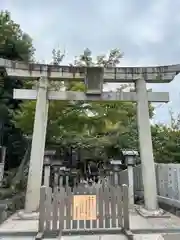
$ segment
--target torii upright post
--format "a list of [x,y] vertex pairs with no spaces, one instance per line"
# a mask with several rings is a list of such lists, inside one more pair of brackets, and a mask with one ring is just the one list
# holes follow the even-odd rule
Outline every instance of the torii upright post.
[[157,189],[156,182],[155,167],[153,155],[152,139],[151,134],[151,130],[149,114],[148,97],[148,93],[146,87],[146,83],[144,79],[139,79],[135,82],[135,86],[137,95],[137,121],[139,136],[140,155],[141,159],[142,174],[144,189],[145,207],[148,211],[152,211],[157,210],[158,206],[157,201]]
[[48,81],[47,77],[40,77],[39,82],[39,84],[37,94],[37,98],[35,114],[34,125],[32,139],[32,143],[30,159],[28,178],[26,196],[25,207],[25,211],[27,212],[31,212],[35,211],[39,208],[40,190],[39,192],[40,189],[42,178],[43,165],[46,134],[48,115],[48,107],[49,105],[47,96],[48,86]]
[[[13,77],[36,79],[40,78],[40,89],[36,90],[14,89],[14,99],[37,99],[32,146],[26,201],[26,212],[32,212],[37,210],[39,203],[39,194],[41,183],[44,150],[48,109],[48,100],[68,100],[97,101],[126,101],[137,102],[138,127],[142,167],[143,183],[144,187],[145,209],[151,214],[157,213],[157,196],[155,172],[151,137],[149,117],[148,106],[148,102],[169,102],[169,97],[168,93],[161,93],[147,92],[146,87],[146,82],[151,83],[169,83],[180,71],[180,65],[175,65],[155,67],[137,67],[130,68],[126,67],[102,69],[103,68],[87,68],[63,66],[58,66],[38,64],[26,64],[19,62],[14,62],[3,59],[0,59],[0,67],[4,67],[8,76]],[[86,84],[87,88],[85,93],[81,92],[63,91],[48,91],[47,95],[47,79],[51,80],[70,81],[84,81],[86,78]],[[125,83],[134,82],[136,86],[136,92],[102,92],[102,86],[103,82],[118,82]],[[43,76],[46,78],[41,78]]]

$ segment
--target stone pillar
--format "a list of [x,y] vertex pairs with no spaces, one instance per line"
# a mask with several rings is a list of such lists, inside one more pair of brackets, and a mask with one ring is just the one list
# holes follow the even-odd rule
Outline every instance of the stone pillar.
[[134,206],[134,181],[133,177],[134,179],[133,174],[133,165],[128,164],[128,174],[129,190],[129,206],[132,207]]
[[57,187],[59,183],[59,168],[58,167],[54,167],[54,187]]
[[50,167],[51,169],[49,158],[47,157],[45,157],[44,162],[44,184],[43,185],[47,187],[51,186],[49,185],[50,181]]
[[6,147],[0,146],[0,187],[2,185],[4,173],[5,160],[6,154]]
[[114,176],[113,183],[114,181],[114,185],[118,185],[118,174],[120,170],[119,171],[119,166],[117,165],[113,165],[113,170],[114,174],[113,178]]
[[120,165],[122,164],[121,161],[122,160],[112,160],[111,163],[113,170],[113,175],[112,173],[113,179],[111,182],[112,184],[117,185],[119,184],[119,179]]
[[45,150],[44,153],[44,180],[43,178],[44,182],[43,180],[45,186],[48,187],[52,186],[50,184],[51,178],[50,180],[51,176],[51,166],[53,159],[54,155],[55,157],[56,151],[54,150]]
[[151,211],[153,211],[157,210],[158,206],[157,201],[157,189],[156,185],[155,166],[153,156],[153,151],[151,134],[151,130],[149,116],[148,98],[146,86],[146,83],[144,79],[140,79],[135,82],[136,91],[137,95],[137,121],[139,134],[140,154],[142,170],[142,174],[144,190],[145,209]]
[[128,177],[128,189],[129,203],[129,207],[132,208],[134,207],[134,182],[133,169],[133,165],[134,167],[136,160],[137,155],[138,157],[138,152],[136,151],[123,151],[123,155],[125,156],[125,164],[127,165]]
[[39,87],[37,97],[34,125],[32,140],[32,145],[31,149],[30,162],[28,178],[26,197],[25,206],[25,212],[28,213],[35,212],[39,208],[40,192],[41,183],[43,166],[44,154],[46,135],[47,122],[48,116],[48,106],[49,106],[47,98],[48,84],[48,79],[45,77],[41,77],[39,81]]
[[63,175],[62,171],[60,171],[59,184],[58,185],[60,188],[63,187]]

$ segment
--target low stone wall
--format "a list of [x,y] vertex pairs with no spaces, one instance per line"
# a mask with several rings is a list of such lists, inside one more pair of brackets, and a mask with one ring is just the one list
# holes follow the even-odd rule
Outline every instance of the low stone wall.
[[[162,203],[173,206],[179,209],[180,209],[180,164],[157,164],[155,165],[156,173],[157,188],[158,194],[158,199],[160,203]],[[139,166],[134,167],[134,187],[135,195],[142,196],[143,192],[143,185],[141,169],[141,165],[137,165]]]
[[11,198],[6,199],[2,200],[0,200],[0,224],[4,221],[11,215],[16,212],[16,211],[24,208],[25,198],[25,194],[23,193],[24,194],[19,194],[15,195]]

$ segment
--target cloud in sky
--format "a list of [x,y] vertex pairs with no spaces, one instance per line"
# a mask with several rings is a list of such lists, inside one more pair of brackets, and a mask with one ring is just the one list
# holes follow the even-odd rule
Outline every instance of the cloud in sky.
[[[51,1],[47,0],[30,1],[24,0],[0,0],[0,9],[4,10],[6,9],[11,12],[13,20],[20,24],[22,29],[26,32],[33,38],[37,59],[42,60],[50,61],[52,49],[58,47],[66,51],[67,55],[65,61],[67,63],[71,62],[74,57],[82,53],[83,49],[87,47],[91,49],[94,55],[105,53],[112,48],[119,48],[126,54],[121,65],[158,65],[180,63],[180,33],[179,29],[180,23],[180,17],[179,13],[180,5],[180,0],[175,0],[173,2],[169,0],[120,0],[93,0],[89,1],[79,0],[55,0]],[[151,86],[155,91],[169,91],[171,101],[170,105],[175,112],[180,112],[179,101],[180,103],[180,76],[177,76],[175,80],[169,84],[158,84]],[[168,108],[167,104],[163,104],[156,110],[156,120],[164,122],[168,122]]]

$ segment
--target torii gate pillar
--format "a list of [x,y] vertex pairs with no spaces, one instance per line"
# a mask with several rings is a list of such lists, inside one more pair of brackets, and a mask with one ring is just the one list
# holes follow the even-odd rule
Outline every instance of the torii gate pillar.
[[35,111],[34,126],[32,139],[32,143],[30,159],[28,179],[26,195],[25,208],[25,212],[29,213],[37,211],[39,207],[40,191],[41,182],[42,178],[43,165],[46,136],[46,132],[48,116],[48,112],[49,102],[47,97],[48,85],[48,79],[45,77],[41,77],[39,83],[37,95],[36,109]]
[[135,85],[137,96],[137,121],[139,136],[140,155],[141,159],[142,173],[143,183],[144,187],[145,209],[149,211],[152,211],[157,210],[158,206],[157,199],[157,189],[156,182],[155,167],[153,155],[152,139],[151,132],[151,127],[149,117],[148,96],[148,92],[147,92],[145,79],[140,79],[136,80]]

